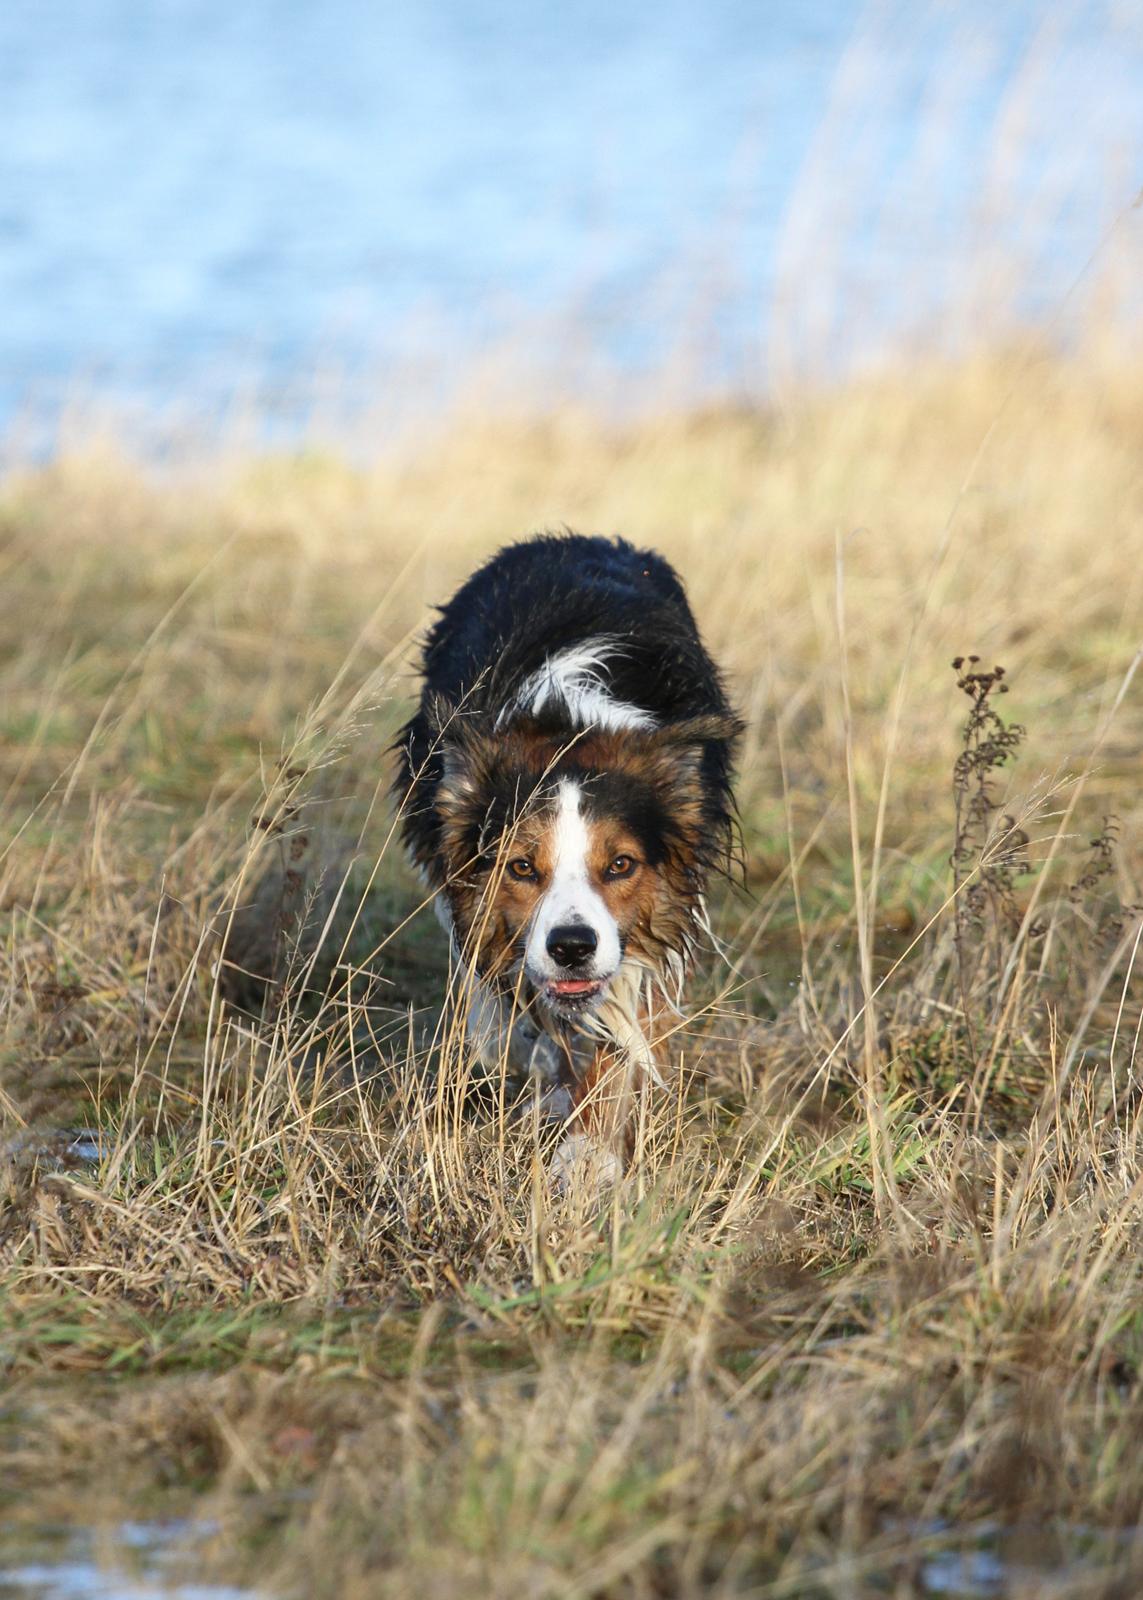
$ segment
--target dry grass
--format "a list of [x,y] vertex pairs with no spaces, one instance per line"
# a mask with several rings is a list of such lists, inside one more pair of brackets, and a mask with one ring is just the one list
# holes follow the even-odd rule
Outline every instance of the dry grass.
[[[907,1595],[922,1591],[934,1552],[983,1540],[1004,1547],[1013,1594],[1135,1594],[1143,1561],[1129,1537],[1143,1510],[1139,1038],[1140,698],[1132,670],[1143,629],[1143,386],[1136,373],[1059,364],[1034,351],[868,384],[780,415],[715,412],[605,433],[581,416],[518,425],[457,421],[415,454],[366,472],[314,455],[153,479],[107,452],[8,481],[0,502],[4,805],[0,1214],[1,1506],[42,1517],[64,1502],[110,1518],[161,1489],[211,1511],[216,1565],[303,1595]],[[498,541],[562,523],[655,543],[677,564],[751,724],[740,790],[749,880],[716,908],[729,962],[707,961],[673,1094],[645,1111],[639,1162],[607,1205],[553,1195],[527,1087],[477,1080],[438,1018],[446,952],[392,841],[386,745],[412,694],[408,643],[435,601]],[[1011,692],[968,737],[951,658],[969,650],[1006,667]],[[214,963],[227,925],[245,966],[275,973],[271,991],[221,992]],[[1025,727],[1002,767],[988,734]]]

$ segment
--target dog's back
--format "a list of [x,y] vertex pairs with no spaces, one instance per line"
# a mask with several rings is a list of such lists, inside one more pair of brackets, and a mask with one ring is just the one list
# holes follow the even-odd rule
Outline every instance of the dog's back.
[[[540,536],[506,547],[473,574],[442,609],[424,644],[422,707],[402,732],[399,788],[405,801],[405,833],[412,854],[425,865],[436,849],[432,800],[443,773],[433,702],[453,708],[457,715],[506,724],[518,713],[553,732],[572,736],[590,726],[612,732],[661,727],[698,717],[726,717],[730,710],[719,672],[702,643],[683,588],[671,565],[655,552],[637,549],[624,540],[566,534]],[[729,777],[726,745],[712,740],[704,758],[712,791],[723,792]]]

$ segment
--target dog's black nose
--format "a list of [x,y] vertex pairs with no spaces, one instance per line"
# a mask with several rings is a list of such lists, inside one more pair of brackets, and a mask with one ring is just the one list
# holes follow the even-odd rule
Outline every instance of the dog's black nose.
[[547,950],[552,959],[565,969],[576,969],[586,966],[596,949],[598,941],[596,931],[587,924],[569,924],[554,927],[548,935]]

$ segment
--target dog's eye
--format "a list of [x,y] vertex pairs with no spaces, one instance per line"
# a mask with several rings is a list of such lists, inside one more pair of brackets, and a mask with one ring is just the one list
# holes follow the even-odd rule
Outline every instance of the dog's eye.
[[630,877],[636,869],[638,863],[630,855],[620,855],[612,860],[604,875],[608,879],[617,879]]
[[537,876],[536,870],[532,862],[526,858],[516,858],[508,862],[507,869],[510,876],[520,881],[533,881]]

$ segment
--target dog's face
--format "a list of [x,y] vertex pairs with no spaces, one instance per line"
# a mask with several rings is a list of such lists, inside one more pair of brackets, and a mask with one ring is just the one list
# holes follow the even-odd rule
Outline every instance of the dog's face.
[[523,977],[544,1006],[564,1021],[598,1007],[625,959],[663,975],[680,975],[687,961],[712,850],[711,819],[701,774],[704,747],[731,726],[711,719],[658,731],[552,735],[529,723],[490,733],[456,720],[442,729],[443,776],[436,799],[444,853],[444,886],[458,943],[485,981],[509,990]]

